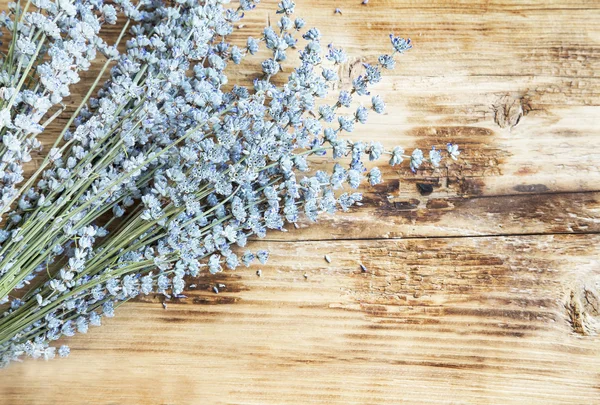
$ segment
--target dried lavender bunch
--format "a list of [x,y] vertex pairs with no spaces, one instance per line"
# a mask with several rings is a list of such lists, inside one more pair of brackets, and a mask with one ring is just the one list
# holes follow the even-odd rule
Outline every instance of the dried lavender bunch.
[[[128,43],[129,50],[112,72],[112,79],[100,93],[100,97],[83,110],[77,121],[79,125],[74,133],[67,133],[65,146],[51,150],[50,159],[54,167],[45,171],[40,182],[23,196],[11,216],[12,221],[2,235],[7,239],[2,247],[2,268],[0,281],[3,291],[23,287],[51,264],[65,249],[60,242],[75,242],[80,248],[69,263],[75,264],[82,261],[96,234],[101,235],[106,231],[99,226],[84,226],[113,207],[116,216],[121,216],[124,210],[116,203],[131,206],[132,196],[140,196],[135,186],[142,169],[135,166],[144,162],[144,153],[150,153],[149,161],[164,165],[165,161],[159,161],[158,157],[168,151],[171,137],[181,131],[177,124],[183,115],[189,120],[204,120],[198,108],[185,115],[178,108],[176,97],[187,96],[188,102],[197,105],[218,100],[218,94],[208,93],[227,78],[212,68],[204,69],[213,85],[196,81],[196,89],[190,87],[190,80],[183,80],[192,59],[202,63],[208,58],[211,63],[219,63],[218,57],[207,53],[219,52],[223,45],[217,42],[209,46],[208,42],[232,32],[232,23],[239,19],[238,12],[247,7],[243,5],[237,10],[224,10],[218,2],[207,2],[201,6],[193,2],[182,2],[177,7],[157,9],[154,13],[145,13],[143,23],[134,27],[135,38]],[[241,53],[232,48],[231,58],[238,61]],[[10,302],[13,310],[24,301],[15,299]],[[161,115],[162,122],[152,118],[167,109],[170,113]],[[208,113],[214,110],[210,103],[205,108]],[[151,39],[144,35],[149,29],[152,33]],[[90,177],[90,173],[101,173],[96,177]],[[149,178],[141,178],[140,182],[147,182]],[[89,199],[92,193],[98,199]],[[160,112],[156,104],[161,103]]]
[[[16,186],[23,181],[23,164],[31,161],[31,152],[42,150],[37,137],[65,108],[61,100],[70,95],[69,87],[79,81],[79,72],[88,70],[98,51],[109,55],[114,52],[98,35],[103,24],[115,24],[118,11],[113,5],[103,4],[103,0],[29,0],[23,5],[19,2],[10,4],[10,13],[0,15],[0,27],[10,33],[10,44],[6,55],[2,55],[0,73],[0,136],[2,140],[0,147],[0,215],[4,214],[19,195]],[[127,0],[114,2],[119,9],[124,9],[129,18],[137,18],[138,12]]]
[[[181,39],[197,38],[197,47],[186,51],[190,58],[204,58],[198,51],[206,52],[206,41],[213,36],[206,36],[205,27],[191,24],[197,13],[195,2],[192,7],[175,19],[177,9],[158,10],[153,16],[166,20],[160,25],[147,13],[144,24],[161,33],[153,36],[151,44],[138,36],[129,43],[130,49],[113,70],[113,79],[101,93],[101,99],[93,101],[94,115],[87,109],[82,112],[77,130],[66,134],[67,143],[60,149],[53,149],[50,153],[54,168],[46,170],[37,186],[24,195],[11,215],[12,221],[0,236],[6,239],[0,250],[0,299],[8,299],[8,293],[14,288],[19,289],[41,274],[46,274],[54,259],[73,243],[78,243],[77,260],[83,260],[93,244],[95,235],[102,236],[107,231],[93,221],[112,209],[118,218],[140,193],[138,186],[149,182],[148,174],[141,176],[145,160],[153,166],[169,163],[158,158],[169,150],[171,142],[178,142],[182,112],[169,103],[184,94],[195,104],[205,103],[200,94],[189,87],[190,80],[182,81],[190,61],[182,56]],[[227,24],[231,25],[232,13],[213,7],[211,13],[226,18],[215,24],[216,18],[210,18],[210,24],[217,28],[214,35],[222,35]],[[204,120],[197,107],[189,112],[188,120]],[[156,103],[161,103],[161,109],[169,108],[170,114],[160,116],[163,121],[153,119],[160,112]],[[174,33],[179,27],[186,26],[185,21],[190,22],[189,29],[180,30],[180,40]],[[152,51],[148,47],[165,48],[159,52]],[[210,112],[214,109],[208,104],[204,110]],[[18,306],[20,300],[14,300],[11,305]],[[68,152],[64,158],[59,157],[64,150]],[[177,56],[169,60],[169,54]]]
[[[205,267],[212,273],[250,263],[256,255],[247,251],[240,259],[233,246],[245,246],[249,235],[265,236],[268,230],[284,230],[285,222],[295,223],[302,212],[313,222],[320,213],[347,210],[361,199],[360,193],[342,191],[357,188],[365,177],[372,186],[381,182],[381,173],[376,167],[367,174],[362,160],[388,159],[392,166],[407,160],[414,171],[427,159],[418,148],[408,155],[399,147],[387,152],[379,143],[352,142],[341,137],[367,121],[369,109],[360,105],[348,113],[354,98],[369,96],[369,87],[381,81],[381,68],[394,68],[394,56],[411,48],[410,41],[392,36],[393,53],[379,58],[379,65],[365,65],[365,73],[353,81],[352,88],[340,92],[333,106],[322,102],[338,78],[334,67],[346,60],[344,52],[332,46],[323,47],[317,28],[304,32],[305,47],[300,51],[301,63],[282,86],[273,85],[271,78],[280,73],[287,49],[297,46],[293,32],[303,30],[304,21],[289,19],[295,3],[285,0],[280,3],[278,30],[267,27],[259,41],[250,38],[244,51],[224,40],[243,11],[255,5],[243,0],[237,10],[226,10],[219,1],[201,3],[181,2],[179,7],[157,7],[149,18],[158,28],[151,30],[142,23],[135,28],[136,34],[100,96],[80,115],[81,125],[65,138],[69,147],[54,151],[53,166],[21,201],[25,205],[2,248],[0,292],[9,292],[31,281],[33,285],[20,297],[9,297],[11,306],[0,320],[0,351],[3,364],[25,355],[50,358],[56,354],[51,342],[100,323],[101,316],[112,316],[115,305],[141,294],[157,293],[179,295],[185,287],[184,276],[195,276]],[[256,52],[262,42],[273,54],[261,64],[263,72],[251,89],[239,86],[225,92],[227,63]],[[335,163],[332,170],[311,173],[309,155],[327,156]],[[111,209],[120,218],[118,227],[108,234],[101,215]],[[369,99],[372,111],[383,113],[384,103],[377,95]],[[434,166],[440,165],[441,152],[432,148],[427,161]],[[456,159],[458,148],[448,144],[449,155]],[[175,38],[164,36],[168,29],[175,29]],[[258,252],[258,260],[266,261],[267,252]],[[59,349],[61,356],[69,353],[67,348]],[[347,167],[343,166],[346,157],[351,158]]]

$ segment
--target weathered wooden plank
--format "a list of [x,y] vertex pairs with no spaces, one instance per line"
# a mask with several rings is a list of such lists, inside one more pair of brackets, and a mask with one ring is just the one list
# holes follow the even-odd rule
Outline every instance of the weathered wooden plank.
[[[155,300],[126,304],[102,327],[68,341],[74,351],[70,359],[47,362],[27,361],[4,370],[0,384],[3,402],[11,405],[51,403],[156,404],[184,403],[247,404],[328,403],[380,404],[385,403],[532,403],[569,404],[596,403],[600,395],[600,347],[594,333],[600,326],[598,283],[600,279],[600,236],[547,236],[335,242],[324,244],[294,242],[263,244],[272,251],[272,260],[262,268],[262,277],[256,277],[255,268],[195,280],[199,288],[187,292],[189,298],[164,308]],[[226,284],[218,295],[209,291],[216,282]],[[368,272],[361,272],[358,263],[365,263]],[[323,258],[324,253],[332,258],[330,265]]]
[[[534,194],[469,198],[449,197],[442,191],[438,192],[439,197],[415,195],[410,192],[397,191],[393,184],[388,183],[377,187],[377,192],[367,194],[363,206],[354,208],[348,213],[338,213],[333,216],[323,215],[317,224],[305,221],[299,222],[300,230],[288,225],[289,232],[272,232],[267,236],[267,240],[309,240],[399,238],[428,237],[477,237],[495,235],[518,235],[575,233],[588,234],[600,232],[600,193],[582,193]],[[406,188],[414,189],[415,181],[411,181]]]
[[[448,171],[439,170],[434,177],[456,177],[459,181],[455,191],[464,194],[513,194],[515,186],[541,185],[552,191],[595,190],[599,180],[597,151],[599,139],[596,118],[599,110],[598,47],[600,14],[594,2],[582,2],[577,9],[566,12],[563,8],[541,3],[468,1],[432,3],[422,7],[407,1],[375,2],[366,7],[357,4],[344,6],[346,12],[341,16],[332,16],[336,1],[325,1],[306,9],[310,23],[321,27],[325,37],[348,49],[351,60],[341,76],[348,78],[341,85],[347,85],[350,77],[360,72],[359,60],[371,61],[387,49],[386,34],[390,31],[413,37],[415,49],[404,56],[398,68],[377,89],[389,103],[389,113],[358,131],[355,137],[379,140],[390,146],[397,144],[422,147],[454,141],[465,146],[464,163]],[[339,24],[349,27],[346,35],[339,35]],[[246,32],[258,29],[258,25],[249,24]],[[400,178],[407,178],[407,171],[401,171]]]
[[[597,190],[600,183],[600,130],[596,122],[600,111],[600,14],[596,1],[560,2],[522,1],[440,1],[421,4],[406,0],[372,1],[365,7],[357,3],[343,5],[343,15],[332,15],[339,2],[329,0],[299,3],[297,12],[323,31],[324,41],[346,47],[351,61],[342,68],[340,86],[349,86],[350,78],[360,73],[360,60],[372,61],[381,53],[388,51],[387,35],[390,31],[412,37],[416,48],[403,56],[399,65],[376,89],[389,102],[386,116],[374,117],[369,125],[357,129],[353,137],[380,141],[387,146],[402,145],[408,148],[442,146],[451,141],[459,143],[464,150],[462,162],[433,172],[423,171],[417,176],[448,180],[452,191],[461,195],[497,195],[523,192]],[[275,23],[275,1],[265,1],[254,11],[248,13],[243,26],[235,35],[240,41],[248,35],[257,36],[268,21]],[[231,82],[249,82],[256,74],[259,61],[253,60],[232,71]],[[385,169],[387,179],[409,179],[414,177],[408,171]],[[74,91],[74,99],[79,98],[93,76],[90,71]],[[114,36],[116,27],[107,27],[108,36]],[[52,139],[54,132],[43,139]],[[39,164],[41,157],[32,163]]]

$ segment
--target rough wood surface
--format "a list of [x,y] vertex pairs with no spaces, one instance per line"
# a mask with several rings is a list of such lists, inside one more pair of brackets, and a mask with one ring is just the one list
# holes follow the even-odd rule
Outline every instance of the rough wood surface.
[[[72,357],[47,363],[28,361],[0,371],[0,404],[303,404],[307,403],[372,404],[600,404],[600,208],[600,4],[595,0],[414,1],[406,0],[370,0],[366,7],[358,1],[302,0],[297,8],[310,24],[320,27],[326,39],[345,47],[352,58],[342,72],[346,86],[361,60],[371,60],[386,49],[388,31],[412,37],[415,47],[378,89],[389,105],[388,112],[360,129],[355,136],[409,147],[458,142],[464,150],[462,162],[428,173],[385,169],[386,184],[365,191],[365,206],[349,213],[252,243],[272,250],[269,265],[198,279],[188,299],[169,303],[166,310],[152,297],[122,306],[104,326],[65,341],[72,347]],[[254,36],[273,14],[275,1],[270,0],[249,15],[241,34]],[[257,68],[246,64],[240,70],[238,80],[250,78]],[[215,283],[225,284],[218,296],[210,291]],[[431,193],[419,189],[418,183],[432,186]],[[333,15],[334,8],[341,7],[343,15]]]

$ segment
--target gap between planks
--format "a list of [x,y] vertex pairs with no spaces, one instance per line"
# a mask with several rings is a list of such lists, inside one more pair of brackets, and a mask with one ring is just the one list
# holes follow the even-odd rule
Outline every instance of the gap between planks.
[[263,238],[259,239],[252,239],[252,242],[260,243],[261,241],[273,243],[289,243],[293,242],[308,243],[320,242],[369,241],[383,241],[406,240],[456,239],[483,238],[521,237],[540,236],[556,236],[554,235],[567,236],[600,235],[600,231],[575,231],[571,232],[538,232],[483,234],[462,235],[428,236],[385,237],[346,238],[314,238],[287,240]]

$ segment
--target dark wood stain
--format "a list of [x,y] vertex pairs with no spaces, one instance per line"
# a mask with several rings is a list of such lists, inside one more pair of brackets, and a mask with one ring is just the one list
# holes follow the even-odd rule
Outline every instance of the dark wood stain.
[[427,196],[430,195],[433,191],[434,190],[434,186],[432,184],[424,183],[416,183],[417,189],[419,193],[423,196]]
[[215,296],[206,296],[196,297],[192,299],[193,304],[208,305],[225,305],[234,304],[240,301],[241,299],[240,297],[232,296],[226,296],[219,294],[220,295],[215,294]]
[[519,192],[526,193],[544,193],[549,191],[549,189],[546,185],[540,184],[530,184],[528,185],[518,185],[514,187],[514,190]]
[[483,179],[477,178],[472,178],[466,177],[458,180],[458,189],[461,195],[466,196],[478,196],[483,194],[485,189],[485,183]]
[[453,202],[452,202],[448,199],[444,199],[438,198],[440,199],[429,199],[426,204],[426,208],[429,210],[446,210],[455,208],[455,206]]

